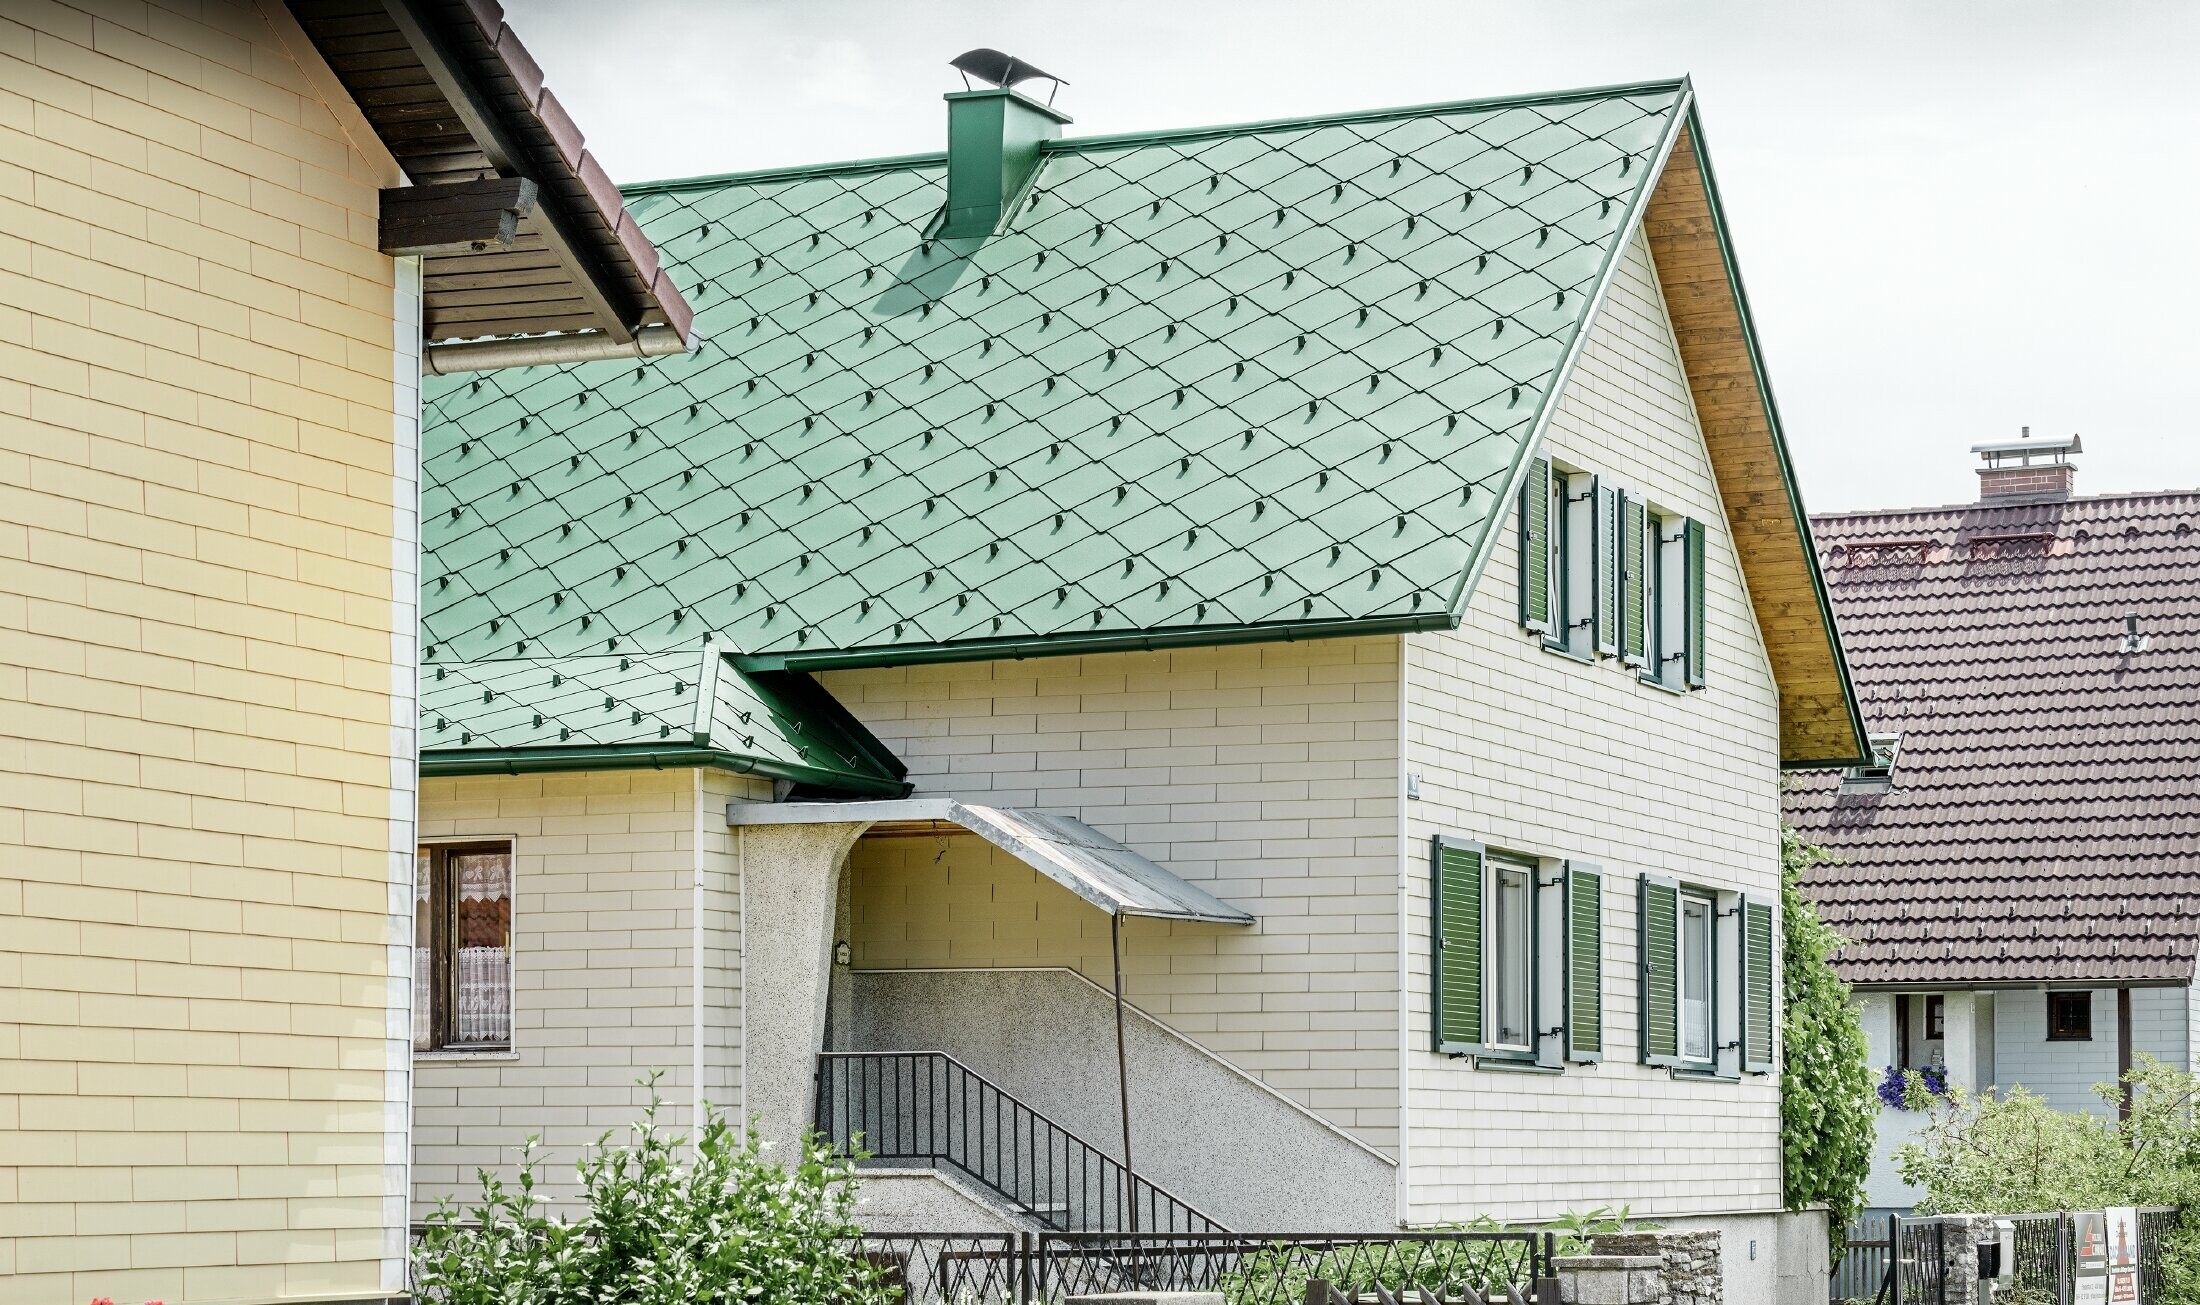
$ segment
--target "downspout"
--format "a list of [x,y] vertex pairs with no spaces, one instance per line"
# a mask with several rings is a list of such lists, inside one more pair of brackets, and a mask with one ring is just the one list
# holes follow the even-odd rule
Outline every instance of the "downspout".
[[693,770],[692,806],[693,810],[693,934],[691,967],[692,985],[694,1109],[691,1121],[691,1136],[700,1138],[704,1119],[706,1102],[705,1070],[706,1062],[706,1036],[704,964],[706,930],[705,797],[704,770],[698,767]]
[[641,327],[630,341],[620,342],[603,332],[589,331],[430,345],[424,352],[423,371],[436,375],[548,364],[570,364],[602,360],[668,356],[691,352],[694,347],[676,328],[661,324]]
[[1412,1123],[1409,1107],[1411,1061],[1409,996],[1410,942],[1408,901],[1410,888],[1410,848],[1408,830],[1408,793],[1410,752],[1408,740],[1409,676],[1410,658],[1409,635],[1398,636],[1400,654],[1398,674],[1398,774],[1396,791],[1398,862],[1397,891],[1398,925],[1398,1026],[1399,1048],[1397,1161],[1395,1171],[1395,1221],[1401,1229],[1410,1225],[1409,1131]]

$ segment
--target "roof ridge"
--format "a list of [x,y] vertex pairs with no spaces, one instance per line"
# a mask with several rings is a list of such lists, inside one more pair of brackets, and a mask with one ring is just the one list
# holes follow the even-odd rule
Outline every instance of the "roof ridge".
[[[1171,128],[1067,138],[1041,143],[1044,154],[1076,153],[1089,148],[1106,149],[1326,125],[1337,125],[1521,106],[1558,103],[1657,92],[1685,93],[1692,83],[1686,74],[1680,77],[1556,91],[1518,94],[1180,128]],[[727,172],[622,184],[622,195],[633,196],[908,167],[946,162],[944,150],[921,153]]]
[[1821,522],[1907,515],[1919,516],[1944,513],[2049,506],[2068,503],[2093,503],[2124,499],[2167,499],[2183,497],[2200,498],[2200,488],[2120,491],[2085,495],[2074,495],[2064,499],[2038,499],[2021,502],[2000,503],[1978,502],[1900,507],[1853,509],[1809,513],[1813,526]]

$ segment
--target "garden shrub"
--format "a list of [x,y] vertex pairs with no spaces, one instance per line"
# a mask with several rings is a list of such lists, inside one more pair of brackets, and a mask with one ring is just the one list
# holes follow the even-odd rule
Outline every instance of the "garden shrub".
[[1823,1203],[1828,1211],[1833,1256],[1839,1260],[1848,1228],[1862,1207],[1876,1131],[1877,1109],[1867,1041],[1849,988],[1833,971],[1829,958],[1844,940],[1821,920],[1799,888],[1800,875],[1827,857],[1824,851],[1803,841],[1793,828],[1782,826],[1783,916],[1782,1128],[1784,1204],[1792,1211]]
[[856,1181],[852,1164],[813,1136],[790,1168],[768,1160],[754,1128],[738,1131],[710,1109],[689,1150],[685,1135],[665,1129],[655,1120],[661,1105],[652,1085],[651,1098],[627,1145],[614,1146],[607,1131],[578,1163],[586,1207],[574,1220],[549,1215],[536,1193],[537,1143],[529,1139],[515,1185],[482,1171],[480,1203],[464,1213],[445,1200],[431,1217],[413,1259],[418,1298],[444,1305],[752,1305],[763,1302],[887,1305],[900,1295],[880,1280],[880,1270],[850,1254]]

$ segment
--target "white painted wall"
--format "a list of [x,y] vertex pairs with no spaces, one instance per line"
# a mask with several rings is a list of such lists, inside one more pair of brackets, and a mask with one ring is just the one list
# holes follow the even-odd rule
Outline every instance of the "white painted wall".
[[[2107,1114],[2114,1109],[2091,1090],[2095,1084],[2111,1082],[2117,1077],[2117,1023],[2115,990],[2104,988],[2093,991],[2093,1039],[2085,1042],[2051,1042],[2046,1039],[2046,994],[2040,990],[2006,991],[1999,994],[1995,1048],[1997,1080],[2004,1088],[2020,1084],[2046,1099],[2053,1108]],[[2173,1064],[2186,1065],[2190,1034],[2186,988],[2138,988],[2132,990],[2133,1049]]]
[[[1763,1076],[1736,1082],[1685,1081],[1636,1061],[1636,875],[1646,871],[1723,889],[1778,895],[1778,702],[1645,242],[1633,241],[1546,440],[1554,460],[1615,477],[1654,504],[1707,521],[1708,688],[1681,696],[1644,686],[1614,660],[1591,666],[1547,652],[1517,625],[1517,532],[1510,520],[1461,630],[1408,638],[1406,770],[1422,774],[1422,800],[1406,803],[1408,1119],[1409,1219],[1420,1224],[1485,1213],[1526,1219],[1622,1201],[1644,1216],[1777,1210],[1780,1200],[1777,1081]],[[1429,839],[1442,833],[1544,857],[1582,857],[1605,867],[1605,1061],[1550,1077],[1493,1072],[1425,1051],[1430,1044]]]

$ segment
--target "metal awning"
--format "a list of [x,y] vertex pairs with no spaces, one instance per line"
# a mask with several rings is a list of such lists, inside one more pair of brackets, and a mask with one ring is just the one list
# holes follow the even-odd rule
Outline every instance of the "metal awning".
[[986,839],[1111,916],[1132,916],[1238,925],[1254,924],[1255,917],[1175,875],[1168,869],[1076,819],[1024,809],[980,806],[947,797],[876,801],[771,803],[736,801],[728,804],[727,823],[731,826],[860,822],[874,826],[874,832],[920,833],[952,826]]

